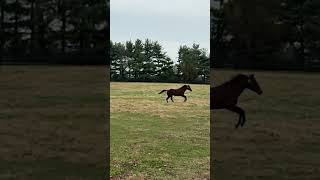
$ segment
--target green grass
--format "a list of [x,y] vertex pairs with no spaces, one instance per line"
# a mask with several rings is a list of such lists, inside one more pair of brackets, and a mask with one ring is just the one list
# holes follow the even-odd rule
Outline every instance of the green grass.
[[35,180],[39,179],[78,179],[102,179],[105,171],[105,161],[106,157],[105,136],[104,128],[106,124],[105,116],[106,108],[106,90],[107,86],[106,77],[106,67],[90,66],[92,67],[80,66],[0,66],[0,140],[1,144],[0,153],[0,180],[19,179],[31,179]]
[[209,179],[209,85],[191,85],[193,91],[187,93],[188,101],[183,103],[183,97],[174,97],[175,103],[165,101],[166,94],[158,94],[162,89],[179,88],[183,84],[155,83],[118,83],[112,82],[111,87],[111,173],[113,179],[125,178],[144,179]]
[[212,76],[216,86],[227,80],[232,76],[238,73],[254,73],[264,93],[260,96],[248,90],[240,97],[239,106],[243,108],[246,112],[247,121],[244,127],[239,129],[233,129],[238,117],[236,114],[223,110],[212,111],[213,124],[214,162],[213,170],[214,172],[214,179],[251,180],[299,180],[303,179],[314,180],[319,179],[320,169],[320,135],[319,131],[320,125],[320,113],[319,109],[320,99],[320,74],[293,73],[283,72],[257,72],[214,70]]

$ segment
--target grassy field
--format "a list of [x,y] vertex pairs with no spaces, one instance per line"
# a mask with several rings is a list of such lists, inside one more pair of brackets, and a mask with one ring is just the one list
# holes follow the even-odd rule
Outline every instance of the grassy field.
[[106,90],[107,84],[106,67],[65,66],[0,66],[0,141],[1,145],[0,152],[0,180],[26,179],[39,180],[45,179],[49,180],[64,179],[74,180],[97,179],[102,179],[104,175],[105,169],[106,149],[105,145],[106,139],[104,129],[106,122]]
[[[214,159],[213,166],[214,179],[219,180],[223,179],[242,180],[299,180],[303,179],[316,180],[320,178],[320,113],[319,109],[320,101],[320,74],[291,73],[281,72],[250,72],[255,74],[258,82],[264,91],[263,95],[259,96],[248,90],[241,96],[239,106],[243,107],[246,112],[247,120],[245,126],[239,129],[234,129],[238,116],[230,112],[223,110],[214,111],[212,116],[213,126]],[[215,70],[212,75],[216,86],[227,80],[232,76],[241,72],[237,71]],[[241,71],[245,73],[249,72]]]
[[135,179],[209,179],[209,139],[209,85],[191,85],[193,91],[187,93],[188,101],[183,103],[183,97],[174,97],[175,103],[165,101],[166,93],[160,95],[158,94],[162,89],[179,88],[183,84],[151,83],[119,83],[113,82],[111,86],[111,171],[112,179],[126,179],[130,178]]

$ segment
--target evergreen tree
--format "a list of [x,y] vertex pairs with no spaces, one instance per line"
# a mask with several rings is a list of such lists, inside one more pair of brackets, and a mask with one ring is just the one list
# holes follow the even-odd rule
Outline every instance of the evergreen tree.
[[4,43],[6,42],[5,37],[5,18],[4,20],[5,15],[4,15],[7,4],[7,1],[6,0],[2,0],[0,3],[0,59],[2,59],[2,56],[4,52]]
[[182,79],[185,83],[186,82],[192,81],[196,79],[198,75],[198,64],[197,60],[198,56],[198,52],[195,50],[200,46],[198,46],[194,44],[192,49],[186,46],[181,46],[179,50],[179,68],[181,71]]
[[125,52],[125,56],[126,60],[125,61],[127,65],[127,70],[126,68],[127,74],[127,79],[130,80],[132,78],[133,74],[134,62],[135,64],[134,59],[134,52],[135,54],[134,49],[135,49],[134,45],[131,41],[127,41],[125,46],[126,48]]
[[309,55],[310,56],[316,55],[319,50],[319,46],[320,38],[319,34],[320,32],[320,12],[319,8],[320,8],[320,1],[296,0],[282,0],[281,3],[282,9],[281,13],[280,18],[283,23],[289,27],[289,35],[288,39],[291,44],[298,42],[298,46],[297,49],[299,54],[298,63],[301,67],[305,67],[306,61]]
[[208,82],[209,81],[210,71],[210,60],[205,49],[201,49],[200,52],[198,66],[199,68],[198,75],[202,77],[202,81],[204,82]]
[[142,41],[139,39],[138,38],[135,42],[134,47],[134,52],[133,57],[134,63],[132,65],[132,69],[135,81],[136,79],[137,81],[142,74],[143,76],[143,70],[144,54],[143,56],[144,49]]
[[147,80],[151,80],[153,77],[155,73],[155,67],[153,61],[153,59],[155,55],[154,46],[153,42],[149,39],[146,39],[144,43],[144,62],[142,64],[143,72],[141,74],[142,79]]
[[210,72],[209,67],[209,59],[207,55],[207,53],[205,49],[200,49],[200,45],[198,44],[193,44],[192,47],[182,46],[180,46],[178,53],[179,57],[178,58],[178,66],[177,66],[180,77],[183,81],[188,82],[196,80],[199,76],[202,77],[202,81],[204,82],[208,81],[209,73]]
[[174,64],[172,60],[168,57],[167,56],[164,58],[163,65],[161,68],[161,72],[162,72],[159,76],[158,74],[158,79],[160,79],[162,81],[175,81],[177,80],[176,76],[174,72]]
[[126,50],[124,45],[120,43],[115,43],[111,45],[110,53],[111,63],[111,78],[119,80],[123,80],[127,79],[126,74],[127,64],[125,56],[125,52]]
[[[120,43],[114,43],[110,40],[111,76],[113,80],[146,81],[155,81],[176,82],[178,79],[175,70],[176,65],[174,63],[166,54],[161,45],[156,41],[154,42],[148,39],[145,40],[143,44],[141,40],[137,39],[134,44],[130,41],[128,41],[124,44]],[[179,68],[182,69],[181,77],[186,81],[192,81],[201,76],[204,82],[207,80],[209,72],[209,58],[207,57],[207,53],[205,49],[200,49],[200,45],[194,44],[191,48],[184,46],[180,46],[179,56],[180,60]]]
[[154,42],[154,48],[153,46],[154,52],[154,58],[153,62],[155,67],[155,74],[158,79],[161,76],[163,72],[163,66],[164,68],[166,61],[169,59],[166,59],[165,51],[164,53],[162,47],[158,42]]

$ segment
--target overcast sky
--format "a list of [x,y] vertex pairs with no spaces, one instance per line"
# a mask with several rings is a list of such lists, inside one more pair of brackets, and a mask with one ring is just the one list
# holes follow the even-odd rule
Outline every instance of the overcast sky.
[[110,30],[111,36],[111,40],[115,42],[124,42],[128,40],[134,41],[138,38],[142,40],[148,38],[154,41],[158,41],[163,47],[169,57],[176,61],[178,49],[180,45],[186,45],[190,46],[194,43],[200,44],[200,48],[206,48],[209,52],[210,48],[210,39],[209,41],[210,33],[210,0],[110,0],[111,22],[111,26]]

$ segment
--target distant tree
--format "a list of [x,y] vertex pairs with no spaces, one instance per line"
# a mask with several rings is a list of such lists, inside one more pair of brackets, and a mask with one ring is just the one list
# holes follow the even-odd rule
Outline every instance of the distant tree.
[[207,81],[209,70],[209,58],[207,57],[207,53],[205,49],[200,49],[199,45],[194,44],[192,48],[185,46],[180,46],[179,57],[179,64],[175,65],[171,58],[168,57],[162,47],[158,42],[147,39],[143,42],[139,39],[134,42],[128,41],[124,44],[117,42],[114,43],[110,40],[111,76],[113,80],[130,81],[152,81],[175,82],[179,81],[176,71],[177,65],[181,70],[181,76],[183,80],[190,82],[201,76],[203,81]]
[[282,25],[277,22],[277,12],[279,11],[280,5],[279,1],[277,0],[264,1],[260,0],[251,0],[245,1],[235,0],[225,5],[225,13],[227,25],[226,27],[228,32],[226,35],[230,36],[232,39],[232,47],[231,47],[237,58],[234,58],[234,63],[236,67],[242,66],[243,64],[246,66],[253,66],[263,59],[259,57],[272,54],[270,52],[274,52],[281,51],[282,43],[282,39],[284,34],[282,30]]
[[180,80],[184,79],[183,78],[183,64],[185,53],[186,55],[188,51],[188,47],[185,45],[181,46],[180,46],[178,50],[178,56],[176,68],[177,70],[177,75]]
[[201,76],[203,82],[207,82],[209,81],[210,71],[210,60],[205,49],[202,49],[200,50],[201,54],[199,56],[198,64],[199,72],[198,70],[198,75]]
[[114,43],[110,42],[111,44],[110,50],[111,68],[111,78],[118,80],[123,80],[127,79],[126,74],[127,64],[125,56],[125,52],[126,50],[124,45],[120,43]]
[[201,53],[199,50],[199,45],[195,44],[193,44],[192,48],[190,48],[186,46],[180,46],[178,54],[179,54],[178,60],[179,64],[179,69],[181,70],[182,80],[185,82],[189,81],[193,81],[198,77],[199,69],[199,58],[201,54]]
[[223,39],[223,37],[225,33],[225,29],[226,23],[224,9],[224,0],[213,0],[212,4],[210,11],[210,25],[211,23],[210,29],[211,33],[210,34],[210,41],[212,52],[212,56],[211,60],[210,67],[213,67],[215,63],[216,64],[222,64],[225,59],[224,54],[225,56],[225,49]]
[[4,15],[7,3],[6,0],[2,0],[0,3],[0,59],[2,58],[2,54],[4,53],[3,47],[4,48],[5,39],[5,35],[4,30],[5,28],[4,24],[5,22]]
[[22,0],[16,0],[12,1],[5,1],[7,2],[4,7],[5,11],[3,8],[3,28],[5,29],[7,38],[5,38],[6,40],[7,48],[10,49],[10,53],[13,54],[13,53],[18,54],[23,54],[25,51],[25,47],[24,49],[25,43],[23,37],[24,20],[23,18],[26,14],[26,7],[22,6],[24,5]]
[[142,41],[139,39],[138,38],[135,42],[134,47],[134,52],[133,56],[134,64],[133,62],[132,67],[134,78],[134,79],[138,80],[141,75],[143,75],[143,69],[144,57],[143,53],[144,51],[144,47]]
[[[83,61],[87,51],[90,55],[90,61],[96,57],[103,57],[104,61],[107,50],[107,29],[108,24],[107,21],[108,3],[103,0],[91,1],[93,0],[5,0],[0,1],[0,47],[1,55],[9,56],[20,61],[23,59],[42,59],[42,61],[55,61],[60,62],[65,61],[77,63],[78,60]],[[65,57],[69,56],[68,58],[59,58],[54,59],[55,55],[61,54],[61,52],[65,53]],[[37,57],[47,57],[45,58],[35,58]],[[78,54],[76,57],[72,55]],[[79,56],[80,52],[83,55]],[[75,58],[70,58],[70,55]]]
[[131,41],[127,41],[125,47],[126,47],[125,54],[126,61],[127,65],[127,69],[126,69],[128,76],[127,74],[127,79],[131,79],[133,74],[134,62],[135,64],[134,59],[135,54],[134,56],[135,51],[134,53],[134,48],[135,48],[133,43]]
[[164,59],[161,69],[160,74],[158,74],[158,79],[161,79],[159,80],[166,82],[164,81],[169,81],[169,82],[173,81],[177,81],[177,79],[176,75],[174,71],[174,64],[172,60],[168,57],[166,56]]
[[320,1],[296,0],[282,0],[281,2],[282,9],[280,18],[282,22],[288,26],[290,31],[288,32],[291,45],[297,41],[298,45],[297,49],[299,55],[298,62],[301,67],[304,67],[306,63],[306,58],[315,52],[319,51],[320,37],[320,12],[319,8],[320,8]]
[[153,62],[154,54],[155,54],[154,50],[154,46],[153,42],[149,39],[146,39],[143,46],[144,48],[143,52],[141,53],[144,53],[144,62],[142,63],[142,67],[143,71],[141,71],[141,75],[140,75],[142,79],[147,80],[151,80],[155,74],[155,67]]
[[155,67],[155,74],[158,79],[162,79],[164,78],[163,74],[166,73],[163,71],[168,69],[166,68],[170,68],[170,63],[171,59],[167,57],[166,53],[164,52],[162,47],[158,42],[154,42],[153,46],[154,58],[153,62]]

